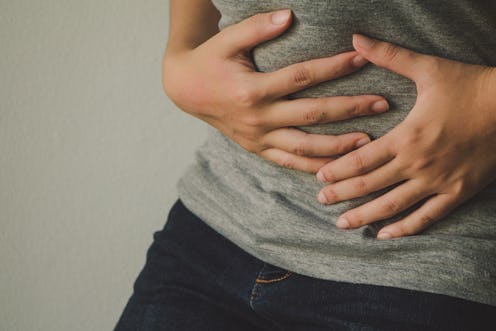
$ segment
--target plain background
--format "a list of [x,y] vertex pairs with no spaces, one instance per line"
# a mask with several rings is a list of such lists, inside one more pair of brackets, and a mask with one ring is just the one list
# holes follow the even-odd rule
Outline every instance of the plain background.
[[144,264],[146,251],[152,240],[152,234],[164,225],[168,211],[177,197],[176,183],[194,156],[194,151],[204,139],[206,125],[176,109],[162,90],[161,64],[168,33],[168,0],[79,1],[71,0],[0,0],[0,300],[0,330],[45,330],[49,331],[112,330],[131,293],[134,280]]

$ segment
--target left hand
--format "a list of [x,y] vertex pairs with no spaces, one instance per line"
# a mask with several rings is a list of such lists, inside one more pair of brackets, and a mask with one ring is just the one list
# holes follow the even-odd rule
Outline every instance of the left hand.
[[394,216],[421,201],[421,206],[402,219],[384,227],[378,233],[377,239],[387,239],[416,234],[444,217],[456,207],[479,192],[496,177],[496,68],[467,64],[417,53],[385,42],[354,35],[353,44],[358,53],[376,65],[393,71],[414,81],[417,89],[417,102],[404,121],[384,136],[323,166],[316,175],[319,180],[330,183],[319,192],[319,202],[328,204],[363,196],[398,183],[394,189],[363,205],[344,213],[336,222],[339,228],[355,228]]

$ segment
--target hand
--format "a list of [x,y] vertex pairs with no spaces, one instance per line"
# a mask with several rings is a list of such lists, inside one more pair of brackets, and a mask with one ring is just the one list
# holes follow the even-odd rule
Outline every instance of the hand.
[[378,239],[388,239],[417,233],[441,219],[459,205],[480,191],[495,178],[496,160],[495,146],[496,142],[496,69],[477,65],[471,65],[416,53],[391,44],[354,35],[354,48],[364,57],[373,63],[407,77],[415,82],[418,94],[416,104],[404,121],[384,136],[322,167],[316,177],[331,184],[319,191],[319,202],[332,203],[365,195],[396,184],[395,188],[367,203],[344,213],[336,222],[339,228],[355,228],[391,217],[420,202],[420,207],[402,219],[384,227],[378,232]]
[[388,105],[383,97],[371,95],[344,97],[308,98],[289,100],[288,95],[316,84],[348,74],[359,69],[367,62],[354,51],[326,58],[317,59],[292,65],[270,73],[257,72],[249,54],[253,47],[280,34],[291,25],[291,13],[288,9],[278,12],[259,14],[226,28],[194,49],[166,54],[164,61],[164,88],[169,97],[178,107],[213,126],[247,150],[285,167],[312,173],[331,160],[333,155],[343,154],[371,141],[365,133],[350,133],[338,136],[310,134],[292,127],[332,122],[364,115],[376,114],[387,110]]

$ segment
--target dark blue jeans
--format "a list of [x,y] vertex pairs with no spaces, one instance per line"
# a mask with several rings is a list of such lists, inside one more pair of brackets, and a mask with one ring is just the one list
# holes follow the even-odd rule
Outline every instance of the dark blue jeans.
[[416,331],[435,330],[456,331],[494,330],[496,323],[496,307],[476,303],[446,296],[389,287],[354,284],[316,279],[282,269],[251,256],[208,226],[191,212],[178,200],[172,208],[164,228],[154,233],[154,241],[148,250],[146,263],[134,284],[134,290],[116,326],[115,331],[133,330],[148,331],[162,330],[173,331],[219,331],[296,330],[300,331],[325,330],[389,330],[393,331],[412,330]]

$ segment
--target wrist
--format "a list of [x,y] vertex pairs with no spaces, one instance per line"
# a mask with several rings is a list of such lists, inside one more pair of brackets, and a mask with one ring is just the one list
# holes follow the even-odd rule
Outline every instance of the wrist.
[[164,56],[164,60],[170,58],[172,58],[183,55],[194,50],[195,48],[196,47],[191,44],[189,44],[185,42],[181,43],[173,43],[169,42],[165,50]]
[[166,51],[162,60],[162,82],[164,91],[171,101],[178,105],[179,100],[182,93],[180,93],[181,87],[181,82],[184,75],[187,74],[187,71],[182,70],[183,65],[181,63],[181,59],[185,59],[187,53],[192,50],[185,48],[168,47]]
[[490,113],[491,111],[491,116],[494,121],[492,122],[496,124],[496,71],[496,67],[488,67],[488,80],[487,91],[486,93],[488,97],[489,107]]
[[479,109],[486,113],[488,120],[496,124],[496,67],[483,67],[482,72],[480,76],[480,82],[478,86],[479,92],[478,97],[479,105]]

